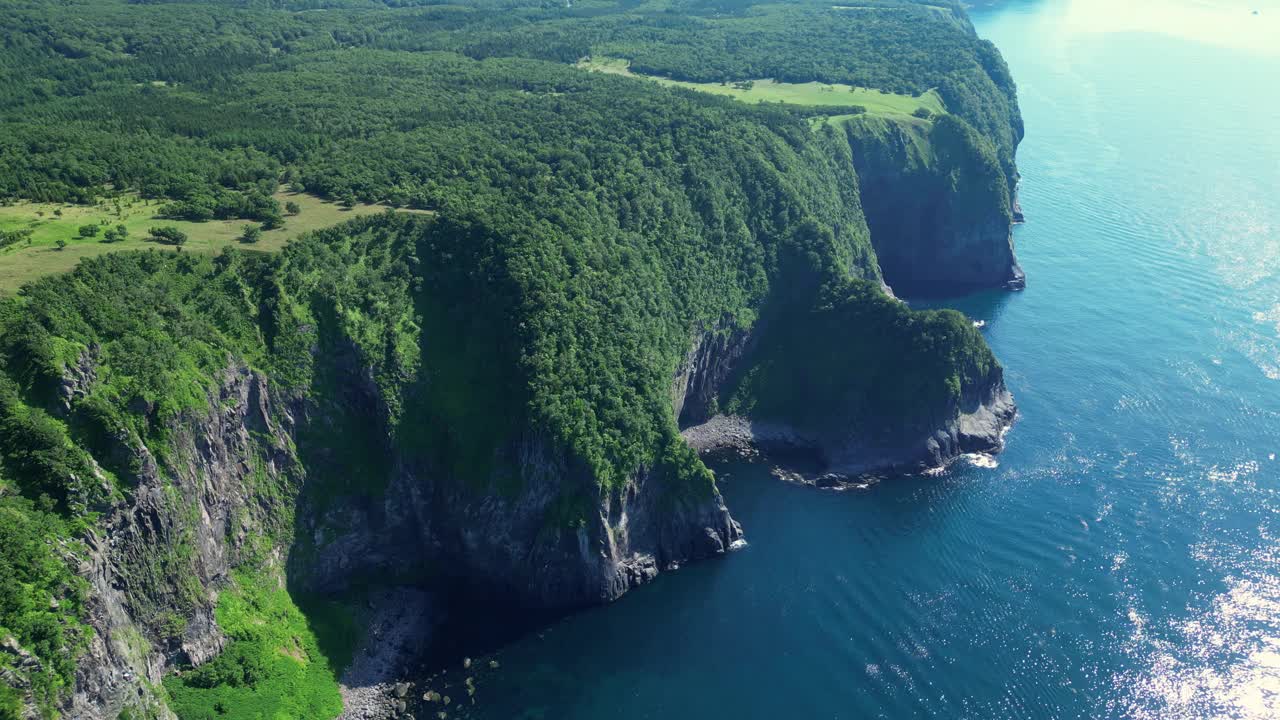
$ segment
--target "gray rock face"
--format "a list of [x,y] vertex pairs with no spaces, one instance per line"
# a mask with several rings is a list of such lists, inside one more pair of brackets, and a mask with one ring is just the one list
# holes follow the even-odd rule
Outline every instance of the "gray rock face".
[[722,385],[744,355],[750,350],[754,334],[736,327],[728,317],[712,327],[694,334],[692,344],[677,372],[672,387],[672,405],[681,427],[702,423],[715,414],[713,404]]
[[1005,433],[1015,418],[1016,406],[1003,381],[1003,370],[996,367],[985,381],[963,389],[961,397],[944,407],[937,408],[930,414],[896,428],[887,436],[870,443],[852,434],[840,441],[825,440],[822,448],[831,468],[847,475],[888,470],[912,471],[942,467],[965,453],[996,453],[1003,449]]
[[96,345],[87,351],[82,353],[74,364],[69,365],[57,389],[57,405],[51,410],[63,416],[71,409],[72,402],[85,396],[90,388],[96,381],[96,365],[95,358],[99,349]]
[[912,472],[941,467],[966,453],[994,453],[1003,450],[1004,435],[1016,416],[1016,405],[1004,384],[1002,370],[996,367],[985,381],[965,389],[957,400],[898,427],[888,428],[874,439],[866,438],[846,428],[831,428],[819,435],[779,423],[755,421],[747,418],[719,415],[702,424],[686,428],[682,433],[688,443],[700,453],[731,452],[746,456],[761,452],[805,456],[820,468],[813,478],[816,484],[833,487],[843,483],[842,478],[881,472]]
[[[297,531],[332,537],[292,568],[300,583],[327,590],[339,589],[359,573],[388,572],[395,576],[453,578],[507,592],[517,606],[561,609],[610,601],[668,568],[727,551],[742,535],[713,486],[700,495],[672,492],[662,476],[642,470],[613,491],[602,491],[584,467],[577,467],[543,438],[531,435],[505,451],[500,466],[520,473],[521,489],[512,495],[449,477],[408,457],[397,459],[389,486],[379,502],[339,503],[324,517],[309,517],[305,505],[297,515]],[[135,437],[117,437],[117,454],[127,455],[138,471],[132,499],[110,509],[101,530],[89,537],[81,572],[91,583],[89,622],[95,632],[79,665],[76,688],[63,709],[69,717],[114,719],[126,706],[171,717],[151,689],[178,663],[200,664],[216,656],[226,642],[213,614],[217,596],[255,538],[293,515],[291,507],[274,507],[269,497],[293,497],[264,491],[263,482],[282,489],[303,480],[303,468],[293,453],[294,419],[300,409],[293,400],[274,398],[264,376],[234,364],[225,371],[206,413],[189,415],[169,428],[171,446],[162,463]],[[582,523],[556,524],[568,502],[581,511]],[[268,562],[283,563],[285,548],[274,548]],[[80,367],[76,375],[91,378],[91,369]]]
[[[601,490],[585,468],[577,468],[542,438],[530,437],[511,448],[509,462],[502,465],[521,474],[518,493],[510,494],[471,485],[411,461],[400,462],[382,502],[332,511],[342,518],[320,518],[313,525],[347,528],[320,546],[295,575],[312,588],[340,589],[351,576],[371,572],[434,576],[507,594],[514,603],[532,609],[560,609],[612,601],[632,588],[654,578],[661,571],[727,551],[742,535],[717,492],[709,487],[704,496],[685,496],[668,487],[665,478],[649,472],[636,473],[618,490]],[[562,524],[569,508],[583,510],[581,523]]]
[[1026,279],[1014,252],[1012,230],[1016,208],[1007,179],[988,142],[950,116],[932,123],[911,119],[895,120],[878,117],[858,117],[845,124],[860,184],[861,200],[884,278],[897,295],[907,297],[952,296],[987,288],[1021,289]]
[[[666,569],[727,551],[742,535],[713,485],[700,494],[671,486],[664,476],[642,468],[616,488],[602,489],[590,470],[538,433],[531,432],[495,452],[490,478],[456,478],[409,450],[394,457],[389,485],[379,498],[364,497],[331,504],[321,515],[303,503],[298,514],[298,535],[316,540],[314,549],[291,567],[291,578],[305,588],[328,591],[343,588],[351,577],[369,572],[458,584],[505,594],[516,605],[531,609],[563,609],[611,601]],[[379,413],[380,398],[353,354],[342,373],[354,379],[345,389],[344,404]]]
[[[688,496],[667,484],[667,478],[643,470],[628,478],[623,488],[603,491],[584,468],[575,467],[541,439],[531,437],[515,450],[523,480],[521,492],[511,499],[457,489],[445,492],[431,517],[423,517],[420,527],[433,529],[431,539],[444,556],[470,565],[471,575],[509,588],[530,605],[546,608],[570,607],[611,601],[669,568],[725,552],[742,535],[716,490],[709,487],[700,495]],[[588,508],[583,525],[557,526],[564,514],[557,503],[580,503]]]
[[[116,437],[115,455],[127,455],[137,470],[132,498],[107,511],[100,529],[85,540],[88,550],[79,571],[90,583],[88,619],[94,633],[77,669],[76,686],[62,712],[72,718],[115,720],[123,708],[134,708],[147,716],[173,717],[153,691],[169,669],[179,662],[201,663],[217,655],[225,641],[213,615],[217,595],[253,533],[269,527],[281,515],[255,484],[281,481],[282,476],[297,469],[287,449],[290,417],[286,407],[273,406],[264,376],[234,364],[221,374],[219,391],[209,399],[208,412],[187,417],[170,427],[170,460],[161,464],[135,436]],[[92,370],[83,362],[73,371],[76,388],[92,379]]]

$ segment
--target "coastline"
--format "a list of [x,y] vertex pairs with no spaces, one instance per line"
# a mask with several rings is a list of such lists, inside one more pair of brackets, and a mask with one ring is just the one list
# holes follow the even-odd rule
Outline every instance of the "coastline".
[[837,442],[783,423],[753,420],[743,416],[717,415],[703,423],[682,429],[682,438],[701,456],[727,455],[750,459],[767,459],[779,465],[775,473],[783,479],[830,489],[842,489],[867,485],[869,480],[892,474],[935,474],[967,455],[997,455],[1004,449],[1006,435],[1017,419],[1017,408],[1011,394],[1001,383],[970,411],[964,412],[929,434],[889,446],[865,444],[853,437]]

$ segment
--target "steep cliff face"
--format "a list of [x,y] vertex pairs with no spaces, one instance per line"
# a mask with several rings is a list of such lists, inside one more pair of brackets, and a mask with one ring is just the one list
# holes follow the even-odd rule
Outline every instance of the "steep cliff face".
[[[967,319],[955,312],[911,313],[898,301],[880,294],[865,282],[837,292],[829,291],[806,311],[784,306],[775,309],[749,329],[735,327],[727,320],[694,336],[692,347],[677,373],[672,394],[683,402],[680,422],[683,437],[697,452],[760,451],[805,459],[825,473],[848,477],[872,472],[915,471],[943,466],[965,453],[995,453],[1003,448],[1003,435],[1016,416],[1016,407],[1003,379],[1003,370]],[[850,346],[843,337],[849,327],[860,327],[876,340],[874,350],[866,344]]]
[[1015,218],[1010,179],[1004,172],[993,146],[961,120],[949,115],[932,120],[861,116],[843,123],[858,174],[863,208],[885,280],[899,296],[951,296],[986,288],[1022,289],[1026,279],[1014,252],[1011,228]]
[[[166,451],[160,461],[136,435],[122,433],[114,438],[114,453],[137,471],[128,498],[107,510],[99,527],[88,534],[79,572],[90,583],[86,619],[92,630],[85,654],[78,660],[75,687],[62,709],[72,718],[115,720],[125,710],[137,717],[173,717],[156,691],[165,675],[176,666],[203,663],[217,655],[226,641],[213,614],[219,591],[230,585],[232,569],[248,561],[279,568],[282,549],[271,540],[287,537],[291,509],[288,501],[300,469],[289,450],[292,418],[286,403],[273,402],[265,377],[237,363],[220,373],[204,410],[187,413],[170,424]],[[82,386],[72,373],[63,387]],[[80,367],[80,376],[92,375],[92,364]]]
[[748,353],[757,334],[734,325],[730,319],[726,318],[710,328],[694,333],[691,345],[683,361],[678,368],[672,386],[672,402],[675,415],[681,427],[703,423],[717,413],[719,396],[724,384]]
[[671,568],[729,551],[743,535],[714,486],[697,493],[676,486],[659,473],[646,470],[633,474],[621,488],[605,490],[544,438],[531,435],[508,449],[494,470],[496,476],[514,473],[520,478],[515,489],[497,492],[454,478],[418,458],[397,458],[390,481],[381,497],[353,496],[331,504],[329,509],[313,515],[304,502],[299,531],[307,535],[309,546],[295,557],[293,580],[314,591],[338,592],[353,580],[374,576],[405,578],[433,586],[501,593],[519,608],[560,610],[611,601]]
[[[610,601],[668,569],[731,550],[743,537],[708,474],[672,475],[673,463],[658,460],[613,483],[603,484],[587,464],[535,427],[526,426],[465,475],[415,440],[408,424],[392,434],[392,397],[417,413],[411,380],[401,395],[386,393],[366,348],[337,330],[338,316],[294,317],[299,363],[313,363],[307,390],[280,384],[227,353],[224,368],[213,373],[204,396],[166,420],[142,398],[128,404],[128,419],[106,443],[87,444],[129,489],[106,508],[99,527],[89,532],[78,572],[90,583],[87,645],[77,662],[73,689],[58,706],[69,716],[110,720],[126,709],[141,717],[171,717],[158,686],[175,670],[220,661],[230,643],[215,611],[249,569],[281,587],[332,596],[356,584],[474,589],[503,597],[516,609],[564,609]],[[840,291],[789,288],[748,328],[728,317],[694,330],[669,379],[670,418],[704,429],[724,426],[721,408],[745,418],[756,444],[810,449],[832,470],[846,472],[940,464],[961,452],[996,449],[1013,410],[998,367],[969,323],[955,313],[918,313],[881,294],[874,283],[849,279]],[[108,352],[94,345],[61,368],[57,409],[72,427],[81,426],[114,378]],[[729,432],[708,443],[696,429],[685,436],[696,450],[722,446]],[[851,326],[877,339],[877,346],[848,343]],[[287,333],[273,325],[275,346],[283,351]],[[452,376],[440,368],[436,380],[452,383]],[[431,427],[411,430],[431,438]]]
[[[511,592],[527,607],[561,609],[611,601],[662,572],[690,561],[725,553],[742,535],[713,487],[691,492],[673,487],[663,475],[644,469],[629,477],[624,485],[611,491],[600,488],[584,468],[576,467],[542,438],[528,438],[514,447],[510,458],[522,479],[520,492],[507,496],[480,493],[456,483],[421,482],[430,473],[424,468],[404,468],[397,485],[416,493],[415,513],[424,546],[430,548],[444,574],[471,585]],[[582,513],[574,505],[586,507]]]
[[[601,491],[590,475],[553,450],[545,438],[531,437],[511,448],[503,469],[521,473],[520,490],[508,495],[454,480],[412,458],[393,458],[388,486],[379,497],[351,495],[319,505],[307,494],[306,469],[296,455],[297,417],[302,423],[318,421],[315,408],[294,396],[277,397],[265,376],[234,363],[220,374],[206,410],[191,412],[171,423],[163,461],[135,437],[121,435],[115,447],[138,467],[135,492],[109,511],[100,529],[89,534],[79,571],[91,584],[85,623],[93,630],[77,665],[74,691],[60,708],[72,718],[115,720],[123,710],[139,717],[173,717],[157,687],[173,669],[206,663],[227,644],[214,613],[220,593],[232,586],[234,569],[250,564],[284,579],[288,556],[290,586],[328,594],[369,578],[437,587],[453,581],[505,593],[513,604],[530,608],[562,609],[610,601],[669,568],[728,551],[742,536],[713,485],[700,493],[672,487],[659,473],[639,472],[615,491]],[[358,371],[350,378],[353,388],[363,385]],[[352,409],[376,407],[375,397]],[[568,503],[588,508],[570,514]],[[569,525],[562,518],[587,518]]]
[[817,435],[816,444],[831,471],[847,475],[890,470],[917,470],[941,467],[965,453],[995,453],[1003,449],[1003,438],[1016,413],[1016,407],[1003,379],[1003,370],[995,365],[982,377],[962,388],[961,393],[940,406],[885,427],[880,432],[866,433],[864,429],[848,428],[844,434]]
[[[602,489],[589,472],[539,434],[529,433],[500,452],[489,484],[462,481],[410,449],[391,450],[382,491],[319,495],[308,483],[306,439],[310,425],[347,421],[379,427],[386,409],[354,348],[334,361],[346,370],[340,405],[321,403],[275,389],[265,376],[233,361],[218,377],[204,409],[187,412],[171,423],[161,460],[134,436],[117,437],[117,450],[137,467],[137,490],[111,511],[100,532],[92,533],[82,571],[94,589],[87,621],[94,631],[64,711],[76,717],[112,719],[126,707],[148,716],[171,717],[155,688],[175,668],[207,662],[226,644],[213,611],[237,568],[247,563],[273,570],[297,589],[330,594],[371,578],[388,583],[441,587],[456,584],[501,594],[525,609],[560,609],[610,601],[667,569],[730,550],[743,536],[713,485],[701,491],[645,468],[614,489]],[[859,393],[841,399],[859,406],[850,412],[821,410],[838,422],[814,425],[811,417],[777,417],[765,401],[742,417],[717,414],[752,368],[763,364],[765,383],[783,371],[770,351],[825,328],[819,323],[758,323],[748,331],[727,320],[692,334],[689,351],[672,380],[673,411],[684,419],[686,439],[697,451],[739,446],[810,451],[829,471],[852,475],[866,471],[937,466],[963,452],[998,450],[1014,409],[999,367],[981,355],[943,402],[917,405],[912,412],[870,416]],[[94,363],[87,361],[69,369],[65,384],[75,394],[92,393]],[[827,358],[838,344],[809,342],[810,358]],[[837,314],[822,321],[839,324],[859,319]],[[345,407],[353,418],[328,417],[335,407]],[[876,370],[848,366],[876,382]],[[916,361],[909,348],[901,352],[904,366]],[[520,481],[501,486],[511,472]]]
[[[554,201],[521,204],[499,195],[426,214],[389,213],[303,236],[280,254],[159,252],[109,255],[27,288],[22,298],[0,304],[0,496],[20,515],[60,523],[48,535],[87,545],[75,567],[90,589],[83,618],[85,647],[37,647],[39,627],[0,642],[0,673],[10,686],[32,676],[28,662],[75,661],[41,697],[21,701],[87,718],[165,715],[161,679],[174,693],[220,689],[218,669],[238,670],[236,626],[221,615],[225,599],[285,595],[285,588],[329,595],[360,585],[482,589],[518,609],[562,609],[609,601],[665,570],[731,549],[742,538],[708,471],[676,429],[732,416],[813,451],[831,468],[847,472],[938,464],[963,451],[994,449],[1013,411],[996,362],[969,322],[955,313],[917,313],[880,292],[880,271],[862,213],[855,168],[895,191],[917,184],[933,193],[935,225],[914,239],[939,246],[881,260],[886,269],[978,257],[963,282],[984,282],[1017,267],[992,239],[1010,216],[1006,179],[971,129],[949,120],[898,127],[900,145],[820,132],[786,114],[766,114],[760,126],[713,102],[704,125],[720,133],[690,145],[675,122],[669,140],[653,140],[654,127],[632,128],[626,142],[654,142],[653,154],[599,174],[627,187],[627,196],[569,188]],[[50,385],[61,400],[58,421],[34,405]],[[48,598],[72,597],[74,585],[49,572]],[[618,153],[582,151],[581,161],[623,157]],[[25,443],[33,437],[46,452],[35,459]],[[899,213],[887,199],[880,218]]]

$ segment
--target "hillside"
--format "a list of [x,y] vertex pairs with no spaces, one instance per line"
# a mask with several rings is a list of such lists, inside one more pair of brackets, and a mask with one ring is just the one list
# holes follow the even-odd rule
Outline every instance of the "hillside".
[[[360,641],[368,599],[392,588],[498,593],[511,614],[608,602],[666,569],[726,551],[742,538],[706,467],[680,431],[724,415],[786,431],[833,472],[925,467],[973,449],[995,449],[1013,411],[999,365],[972,324],[955,312],[917,312],[884,294],[890,247],[964,236],[966,248],[997,259],[981,279],[937,275],[938,286],[1003,286],[1016,267],[1008,234],[1020,126],[1010,78],[993,47],[975,38],[959,6],[876,1],[874,13],[820,5],[427,3],[354,1],[28,2],[15,4],[13,37],[0,56],[0,193],[10,217],[41,204],[70,218],[142,199],[157,220],[191,228],[302,223],[278,202],[284,189],[358,208],[395,208],[300,234],[278,251],[114,248],[66,273],[41,265],[0,309],[0,539],[17,550],[0,561],[0,716],[181,717],[334,716],[340,675]],[[933,107],[919,116],[841,103],[755,102],[670,84],[751,81],[840,84]],[[930,238],[894,234],[862,211],[926,186],[952,208]],[[877,121],[928,135],[915,168],[868,196],[872,138],[889,138]],[[588,57],[616,57],[668,84],[578,67]],[[8,229],[0,267],[47,243],[34,249]]]

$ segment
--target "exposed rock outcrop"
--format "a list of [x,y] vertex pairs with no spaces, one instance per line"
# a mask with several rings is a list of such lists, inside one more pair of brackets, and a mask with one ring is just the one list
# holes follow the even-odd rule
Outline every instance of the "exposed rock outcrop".
[[[522,478],[520,493],[506,498],[451,482],[434,492],[434,501],[416,504],[425,541],[451,566],[478,585],[493,585],[512,592],[527,605],[540,608],[564,608],[611,601],[667,569],[728,551],[742,533],[712,485],[692,493],[672,486],[663,475],[645,469],[633,474],[620,489],[601,489],[594,478],[540,438],[523,440],[513,454]],[[432,485],[416,481],[421,475],[407,471],[399,482],[422,493]],[[575,513],[574,505],[585,506],[585,513]]]
[[[354,579],[376,577],[405,588],[456,585],[497,593],[525,610],[563,609],[611,601],[669,568],[726,552],[740,543],[743,535],[714,486],[676,483],[659,471],[643,467],[615,487],[602,487],[588,469],[545,437],[531,431],[497,452],[487,481],[455,477],[408,449],[391,451],[386,488],[320,501],[307,493],[307,470],[295,443],[302,430],[332,412],[296,397],[280,397],[263,375],[232,361],[219,375],[204,410],[185,413],[167,427],[164,453],[158,455],[132,434],[115,438],[115,463],[136,469],[135,490],[106,514],[101,530],[90,535],[81,573],[92,585],[88,622],[94,630],[65,713],[82,719],[115,718],[123,707],[170,717],[155,689],[174,667],[215,658],[225,642],[213,611],[233,569],[248,559],[283,569],[287,554],[290,583],[321,592],[338,592]],[[831,473],[935,467],[965,452],[996,451],[1015,410],[997,364],[985,381],[967,386],[956,400],[868,438],[844,426],[816,432],[716,415],[716,399],[751,352],[760,328],[740,329],[727,320],[696,333],[672,383],[673,408],[686,422],[685,439],[697,450],[752,448],[809,452]],[[417,632],[390,655],[376,651],[343,688],[348,702],[384,715],[394,711],[395,667],[421,651]],[[376,423],[386,409],[354,353],[340,358],[341,406],[360,424]],[[93,383],[90,361],[76,366],[74,383]],[[424,630],[432,625],[430,618],[416,618]]]
[[947,406],[892,427],[886,427],[874,436],[866,436],[849,428],[833,427],[822,432],[804,430],[785,423],[752,420],[744,417],[720,415],[682,431],[686,441],[700,453],[734,452],[741,454],[761,453],[804,456],[816,469],[815,478],[827,474],[851,477],[878,472],[915,472],[944,466],[965,453],[994,453],[1003,450],[1005,433],[1014,420],[1016,409],[1012,396],[1004,384],[1002,370],[997,366],[985,381],[964,389],[960,397]]
[[[213,613],[219,590],[228,584],[230,573],[246,552],[275,550],[253,545],[260,534],[285,522],[290,509],[275,503],[265,484],[282,485],[298,467],[288,450],[291,417],[286,406],[273,402],[264,376],[234,363],[219,375],[217,391],[210,396],[206,412],[189,413],[170,427],[166,458],[160,461],[136,436],[123,434],[115,439],[115,454],[127,456],[136,484],[128,498],[106,513],[101,527],[86,538],[88,552],[79,569],[90,585],[87,619],[94,632],[78,665],[75,690],[62,710],[71,718],[115,720],[124,708],[138,710],[141,717],[172,717],[155,692],[166,672],[179,663],[201,663],[217,655],[225,641]],[[81,384],[94,373],[83,361],[72,370],[71,380]]]
[[351,497],[318,514],[303,501],[298,533],[313,545],[298,555],[292,577],[305,586],[330,590],[343,587],[350,577],[372,572],[502,592],[514,603],[530,609],[561,609],[611,601],[666,569],[725,552],[742,536],[714,485],[695,491],[676,487],[661,473],[642,468],[617,488],[602,488],[589,471],[543,436],[531,433],[497,452],[488,479],[458,478],[414,454],[396,457],[388,486],[380,497]]
[[[298,399],[275,398],[265,376],[235,364],[222,373],[206,413],[189,413],[171,426],[165,459],[159,461],[136,437],[118,437],[118,452],[129,455],[137,472],[135,492],[111,511],[101,530],[90,535],[81,573],[92,585],[88,622],[94,631],[64,711],[72,717],[114,719],[124,707],[161,717],[171,717],[153,690],[168,671],[181,664],[200,664],[216,656],[225,643],[213,613],[219,591],[229,585],[231,572],[250,553],[266,553],[265,563],[282,565],[286,546],[267,544],[307,532],[312,543],[294,558],[291,581],[318,590],[339,590],[354,578],[373,575],[440,583],[456,580],[505,592],[513,604],[533,608],[562,609],[610,601],[668,568],[728,551],[742,536],[713,485],[701,492],[675,491],[658,472],[639,471],[618,489],[601,489],[590,474],[542,438],[532,435],[506,450],[495,473],[518,472],[521,488],[513,494],[452,478],[410,456],[395,459],[389,485],[380,497],[349,498],[314,516],[304,497],[294,525],[294,498],[304,482],[304,468],[294,453],[294,416],[308,416]],[[357,372],[347,390],[362,393]],[[349,687],[351,699],[368,695],[355,690],[359,677]],[[364,408],[376,407],[376,397],[365,397]]]
[[694,333],[691,346],[677,372],[672,387],[672,401],[674,413],[682,427],[704,422],[716,413],[715,402],[722,386],[744,355],[749,351],[754,334],[750,331],[736,327],[729,317],[710,328]]

